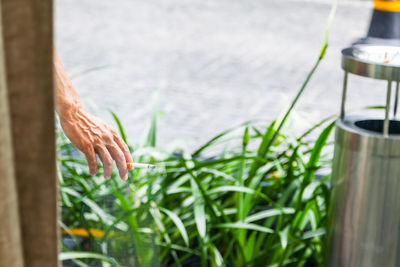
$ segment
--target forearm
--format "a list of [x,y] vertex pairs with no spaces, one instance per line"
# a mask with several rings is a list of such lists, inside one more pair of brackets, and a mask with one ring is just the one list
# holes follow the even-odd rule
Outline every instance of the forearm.
[[76,147],[85,154],[89,165],[90,173],[95,176],[97,170],[97,162],[96,155],[97,153],[104,166],[104,174],[105,178],[110,178],[112,174],[113,160],[115,160],[121,177],[125,181],[128,177],[128,169],[133,169],[131,164],[128,168],[127,164],[133,162],[133,160],[128,147],[121,138],[117,132],[108,125],[98,118],[89,113],[82,105],[78,95],[71,82],[54,48],[54,68],[57,111],[59,115],[61,127],[63,128],[65,134]]
[[59,58],[55,49],[54,50],[54,68],[56,96],[56,105],[58,114],[62,117],[66,118],[70,117],[70,113],[75,113],[80,107],[81,109],[81,104],[79,96],[73,86]]

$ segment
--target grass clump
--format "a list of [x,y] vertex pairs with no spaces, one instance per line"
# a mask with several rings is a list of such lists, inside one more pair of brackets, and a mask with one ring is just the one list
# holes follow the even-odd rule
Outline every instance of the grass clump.
[[[253,122],[248,122],[220,134],[192,152],[177,150],[165,151],[156,147],[157,109],[153,108],[152,123],[144,145],[134,149],[135,161],[156,164],[160,167],[155,171],[132,170],[127,182],[120,180],[114,173],[109,181],[102,178],[102,169],[99,164],[97,176],[91,178],[84,157],[74,149],[61,132],[59,136],[59,149],[61,201],[62,210],[63,248],[60,258],[66,266],[266,266],[321,266],[323,261],[323,244],[330,193],[328,184],[329,175],[316,175],[319,170],[330,167],[331,153],[325,153],[326,144],[334,125],[331,120],[325,120],[298,137],[288,136],[282,132],[282,128],[325,54],[328,43],[325,35],[320,54],[316,62],[286,113],[281,118],[267,125]],[[122,125],[117,116],[113,114],[122,138],[127,141]],[[334,5],[330,17],[331,22],[335,9]]]
[[[132,171],[128,181],[124,183],[114,174],[111,180],[103,180],[100,165],[98,177],[90,177],[84,157],[76,157],[70,144],[61,135],[60,177],[62,212],[62,226],[66,237],[73,240],[74,247],[65,247],[65,251],[95,252],[97,256],[93,258],[74,258],[75,261],[91,263],[103,260],[100,255],[123,266],[153,266],[159,264],[164,266],[284,266],[294,263],[301,266],[307,263],[322,264],[322,239],[325,233],[326,213],[329,197],[328,176],[315,176],[315,172],[330,165],[330,156],[322,153],[334,124],[327,123],[316,141],[307,141],[310,131],[298,138],[293,138],[277,133],[277,122],[273,122],[265,129],[255,123],[247,123],[217,136],[191,154],[183,152],[177,153],[162,151],[156,148],[146,147],[137,150],[136,157],[160,166],[156,172]],[[68,252],[62,257],[70,259]],[[270,144],[267,152],[264,144]],[[76,231],[83,228],[85,234]],[[225,147],[218,152],[217,146]],[[228,141],[229,147],[223,146]]]

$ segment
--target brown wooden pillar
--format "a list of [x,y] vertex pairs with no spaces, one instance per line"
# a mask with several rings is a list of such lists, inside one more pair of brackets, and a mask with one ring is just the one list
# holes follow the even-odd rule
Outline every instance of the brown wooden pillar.
[[52,17],[52,0],[1,0],[6,77],[11,123],[11,133],[15,171],[15,177],[19,210],[19,218],[21,230],[22,250],[25,267],[54,267],[58,265],[57,186],[55,151],[55,133],[52,49],[53,22]]
[[[11,127],[9,116],[10,116],[9,112],[4,64],[4,54],[2,38],[0,38],[0,267],[7,266],[23,267],[23,262],[21,241],[18,211],[17,192],[15,182],[13,158],[13,151],[11,141]],[[0,37],[2,32],[0,23]]]

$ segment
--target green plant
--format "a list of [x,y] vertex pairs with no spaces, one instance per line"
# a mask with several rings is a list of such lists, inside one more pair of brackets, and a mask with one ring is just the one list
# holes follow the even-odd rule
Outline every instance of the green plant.
[[[282,266],[292,262],[300,263],[312,259],[320,264],[322,247],[321,238],[324,234],[326,211],[329,195],[326,177],[314,178],[314,172],[330,162],[327,156],[320,158],[322,149],[332,128],[332,122],[325,128],[315,143],[304,141],[310,132],[296,139],[279,134],[271,145],[269,153],[263,156],[259,152],[266,138],[271,138],[276,130],[273,122],[262,135],[262,130],[255,124],[247,123],[213,139],[191,155],[183,154],[176,156],[172,153],[162,152],[153,148],[142,156],[140,149],[137,154],[145,160],[164,166],[159,171],[152,173],[133,171],[127,183],[121,181],[114,175],[110,181],[103,180],[102,176],[90,177],[83,157],[77,156],[69,143],[62,139],[60,161],[62,165],[60,177],[64,232],[68,233],[68,229],[84,228],[88,234],[90,247],[87,251],[96,252],[104,257],[111,256],[109,262],[122,257],[121,265],[133,266],[133,262],[145,266],[156,257],[167,266],[178,266],[191,259],[200,258],[203,265],[221,266],[228,262],[235,266],[258,266],[266,261],[270,265]],[[199,155],[222,144],[228,140],[231,145],[221,153],[211,154],[206,160]],[[251,168],[256,163],[261,163],[250,179]],[[101,237],[93,235],[91,229],[103,230]],[[82,250],[79,240],[75,240],[77,251]],[[159,246],[159,255],[154,254]],[[71,231],[70,237],[77,239]],[[241,137],[235,133],[244,132]]]
[[[304,141],[311,131],[296,139],[279,133],[266,155],[260,155],[261,148],[276,130],[274,121],[263,134],[261,128],[253,123],[247,123],[218,136],[192,154],[176,154],[160,151],[154,148],[137,151],[136,155],[144,161],[155,163],[162,167],[156,172],[133,171],[127,183],[121,181],[114,175],[110,181],[103,180],[100,173],[95,177],[90,177],[83,157],[78,155],[60,133],[61,166],[60,182],[64,232],[76,228],[86,228],[90,246],[87,250],[108,257],[110,262],[122,257],[121,265],[133,266],[133,262],[145,266],[156,257],[167,266],[178,266],[192,259],[199,258],[203,265],[221,266],[229,262],[235,266],[259,266],[262,262],[274,266],[282,266],[292,262],[303,263],[312,259],[318,263],[322,262],[321,253],[329,191],[326,177],[314,178],[314,172],[320,168],[329,165],[329,155],[320,156],[333,125],[329,123],[315,143]],[[224,147],[225,141],[231,144],[220,153],[206,153],[218,146]],[[101,237],[93,235],[91,229],[103,230]],[[260,165],[250,179],[251,168],[256,163]],[[84,250],[76,239],[76,250]],[[201,157],[201,153],[210,155],[206,159]],[[77,239],[71,231],[70,237]]]
[[[329,176],[315,176],[316,171],[330,166],[331,153],[324,150],[333,127],[331,119],[322,121],[297,138],[283,134],[282,128],[317,67],[325,54],[328,43],[326,33],[320,54],[315,64],[291,105],[282,118],[274,121],[267,126],[254,122],[248,122],[220,134],[193,152],[178,150],[164,151],[156,147],[157,109],[153,108],[152,122],[146,143],[136,149],[134,155],[137,161],[157,164],[158,168],[153,172],[138,170],[131,171],[127,182],[120,181],[114,173],[110,180],[103,180],[101,165],[97,177],[90,176],[83,156],[72,147],[63,134],[59,134],[59,150],[62,221],[61,225],[64,233],[64,247],[60,258],[71,260],[80,267],[104,262],[116,266],[153,266],[159,264],[166,266],[311,266],[322,265],[323,239],[325,234],[326,214],[330,193],[328,185]],[[127,141],[122,125],[117,116],[113,114],[123,139]],[[323,129],[314,142],[313,132]],[[329,21],[329,26],[335,10],[334,4]]]

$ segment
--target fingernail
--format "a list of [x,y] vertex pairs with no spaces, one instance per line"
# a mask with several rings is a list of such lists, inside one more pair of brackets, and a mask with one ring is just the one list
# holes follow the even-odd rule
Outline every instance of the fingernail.
[[110,176],[106,176],[105,174],[104,178],[107,180],[111,179],[110,178]]
[[126,174],[122,179],[123,181],[124,179],[124,181],[128,179],[128,174]]

